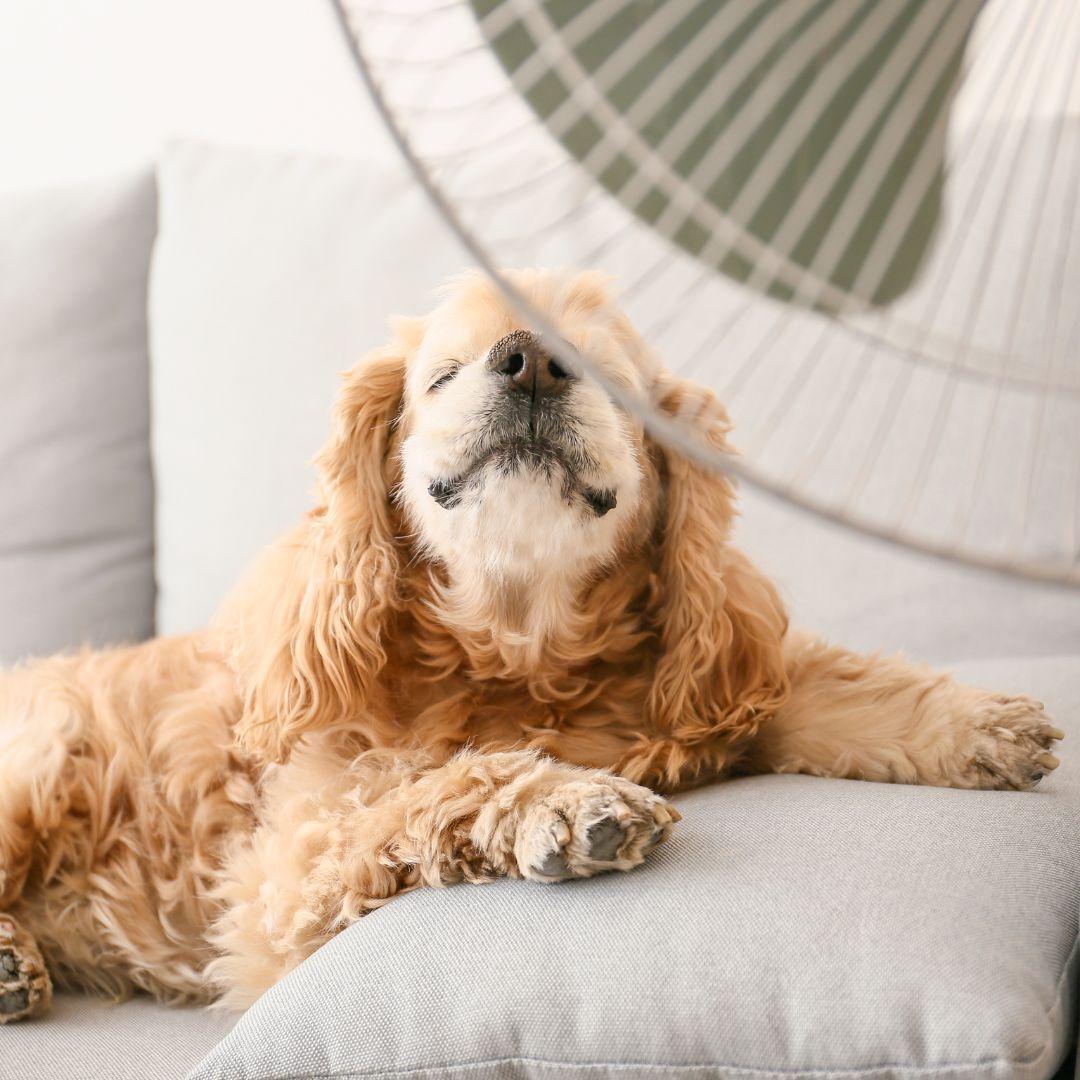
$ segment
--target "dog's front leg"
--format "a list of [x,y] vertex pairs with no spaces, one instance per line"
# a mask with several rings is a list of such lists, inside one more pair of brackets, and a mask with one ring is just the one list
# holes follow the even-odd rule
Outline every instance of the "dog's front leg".
[[234,853],[218,895],[224,910],[212,938],[220,954],[208,973],[230,1005],[245,1005],[347,924],[401,893],[423,885],[439,886],[463,881],[484,882],[500,876],[525,877],[547,882],[634,867],[664,837],[679,814],[658,795],[615,775],[556,762],[529,751],[493,753],[464,752],[442,766],[428,768],[398,760],[354,787],[284,802],[244,849]]
[[1049,747],[1064,734],[1052,726],[1041,704],[1027,697],[995,693],[961,684],[945,673],[895,657],[863,656],[803,634],[791,634],[785,644],[790,696],[778,712],[760,727],[754,749],[755,765],[763,771],[812,773],[816,775],[966,788],[1029,789],[1059,763]]

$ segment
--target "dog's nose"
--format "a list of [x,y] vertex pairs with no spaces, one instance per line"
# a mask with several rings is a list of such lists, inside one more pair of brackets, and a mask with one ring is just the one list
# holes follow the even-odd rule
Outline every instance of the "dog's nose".
[[562,392],[576,376],[549,354],[538,335],[526,330],[517,330],[503,337],[491,349],[487,362],[489,369],[505,378],[509,388],[529,395],[534,398],[549,397]]

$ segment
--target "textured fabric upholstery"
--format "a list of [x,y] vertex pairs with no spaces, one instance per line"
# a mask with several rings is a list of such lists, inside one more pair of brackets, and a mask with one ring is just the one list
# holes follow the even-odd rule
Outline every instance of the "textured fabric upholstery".
[[[671,843],[634,873],[551,887],[521,882],[416,893],[394,901],[349,929],[262,998],[192,1075],[195,1080],[266,1080],[280,1076],[478,1078],[597,1076],[623,1080],[805,1076],[1050,1078],[1068,1051],[1077,1000],[1077,901],[1080,885],[1080,754],[1066,741],[1061,769],[1037,793],[969,792],[786,776],[745,779],[690,793],[676,800],[685,816]],[[1072,738],[1079,736],[1080,662],[1062,659],[966,664],[960,672],[973,681],[1040,694]]]
[[0,1080],[177,1080],[227,1033],[235,1021],[234,1015],[201,1008],[166,1007],[144,997],[117,1004],[71,994],[60,994],[47,1016],[0,1029]]
[[152,486],[148,438],[146,283],[156,219],[154,182],[149,174],[83,188],[8,195],[0,203],[0,664],[89,643],[99,645],[142,639],[152,632],[153,593]]

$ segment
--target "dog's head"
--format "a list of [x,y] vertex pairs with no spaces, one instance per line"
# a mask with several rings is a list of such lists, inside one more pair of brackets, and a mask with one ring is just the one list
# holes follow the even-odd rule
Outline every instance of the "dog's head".
[[640,424],[612,402],[596,382],[584,376],[575,356],[584,351],[610,379],[643,397],[657,384],[658,365],[609,297],[605,281],[598,275],[524,271],[509,274],[514,285],[558,328],[559,339],[553,342],[524,327],[492,284],[475,274],[451,284],[436,311],[410,328],[414,338],[405,360],[399,427],[400,482],[397,493],[419,545],[459,582],[486,577],[505,586],[556,588],[575,581],[609,562],[642,517],[643,501],[651,499],[649,454]]
[[[489,635],[505,658],[504,670],[523,679],[554,655],[558,664],[590,664],[587,640],[604,640],[603,619],[620,606],[616,597],[603,612],[594,606],[597,582],[637,574],[624,589],[651,597],[636,638],[655,643],[642,664],[654,673],[648,708],[667,725],[712,723],[739,698],[752,713],[754,696],[739,693],[776,675],[784,616],[774,593],[726,543],[735,505],[729,481],[655,445],[635,418],[618,406],[575,360],[583,352],[613,381],[668,413],[693,418],[703,439],[723,448],[728,420],[710,391],[667,374],[612,300],[605,278],[595,273],[516,271],[508,274],[515,287],[559,332],[552,342],[524,325],[494,285],[476,274],[451,282],[431,315],[395,321],[393,340],[349,371],[335,409],[332,437],[318,458],[321,505],[283,563],[288,580],[254,586],[277,593],[272,613],[246,595],[242,648],[250,659],[240,664],[248,695],[242,731],[248,744],[279,758],[302,732],[377,708],[386,683],[388,623],[421,602],[453,631]],[[403,582],[417,566],[429,566],[434,592],[421,600]]]

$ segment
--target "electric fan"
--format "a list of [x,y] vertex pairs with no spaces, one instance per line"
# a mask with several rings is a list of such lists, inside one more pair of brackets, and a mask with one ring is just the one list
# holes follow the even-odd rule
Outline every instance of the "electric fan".
[[509,0],[334,0],[358,66],[403,154],[451,227],[536,329],[551,331],[499,275],[500,266],[551,265],[600,268],[615,277],[623,307],[673,371],[712,385],[734,417],[738,457],[721,456],[697,439],[692,421],[675,421],[607,382],[584,355],[582,365],[659,439],[814,513],[924,552],[1038,579],[1080,584],[1080,147],[1080,4],[1055,0]]

